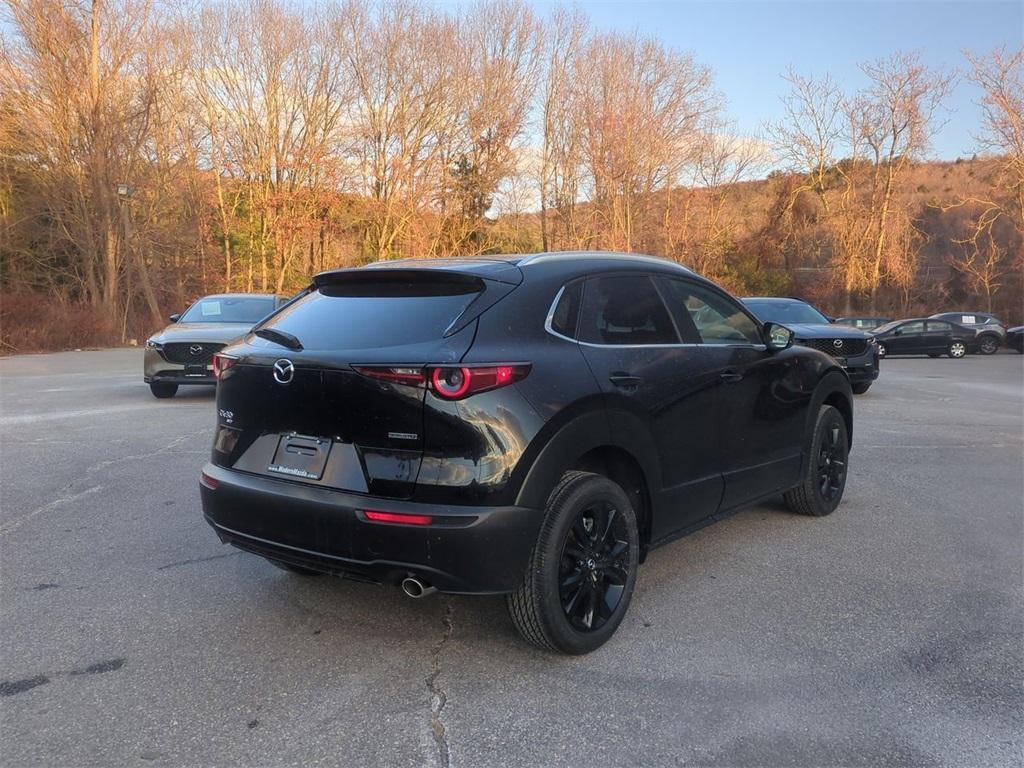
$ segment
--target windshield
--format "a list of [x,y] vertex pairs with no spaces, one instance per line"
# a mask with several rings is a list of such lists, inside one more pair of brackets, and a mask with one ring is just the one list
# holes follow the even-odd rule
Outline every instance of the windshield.
[[745,300],[744,304],[763,322],[775,322],[781,324],[805,324],[828,325],[829,321],[825,316],[806,303],[798,301],[771,301]]
[[231,297],[205,298],[192,305],[178,320],[183,323],[255,323],[273,311],[275,305],[273,297],[240,296],[242,297]]

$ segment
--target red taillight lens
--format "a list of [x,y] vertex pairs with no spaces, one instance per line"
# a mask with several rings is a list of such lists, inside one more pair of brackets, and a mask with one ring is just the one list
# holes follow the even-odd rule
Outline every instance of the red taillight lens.
[[456,400],[480,392],[502,387],[525,378],[530,369],[530,365],[517,363],[483,366],[436,367],[431,370],[430,380],[432,388],[438,395],[446,399]]
[[238,362],[237,358],[217,353],[213,356],[213,370],[215,378],[221,378],[224,372],[233,366]]
[[219,480],[210,476],[204,472],[202,472],[200,478],[200,484],[205,487],[211,490],[216,490],[219,484]]
[[367,366],[355,365],[354,370],[363,375],[373,378],[413,386],[423,386],[426,382],[426,377],[422,369],[417,367],[385,366]]
[[433,517],[429,515],[407,514],[367,510],[363,510],[363,514],[367,520],[375,522],[423,526],[430,525],[433,521]]

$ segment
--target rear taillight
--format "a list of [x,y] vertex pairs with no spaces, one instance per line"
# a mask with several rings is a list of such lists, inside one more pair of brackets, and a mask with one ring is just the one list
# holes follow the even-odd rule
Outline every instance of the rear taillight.
[[480,392],[496,389],[523,379],[528,375],[531,365],[526,363],[467,365],[462,366],[428,365],[423,367],[381,366],[357,365],[353,367],[357,372],[371,378],[412,386],[428,386],[440,397],[450,400],[458,400]]
[[502,387],[525,378],[531,368],[529,364],[503,364],[499,365],[451,367],[436,367],[431,370],[430,380],[432,389],[440,396],[446,399],[456,400],[477,393]]
[[397,513],[371,510],[363,510],[362,515],[369,521],[381,523],[401,524],[406,525],[423,526],[430,525],[433,521],[433,517],[429,515]]
[[233,366],[238,362],[238,359],[234,357],[217,353],[214,355],[212,363],[215,378],[221,378],[224,372]]

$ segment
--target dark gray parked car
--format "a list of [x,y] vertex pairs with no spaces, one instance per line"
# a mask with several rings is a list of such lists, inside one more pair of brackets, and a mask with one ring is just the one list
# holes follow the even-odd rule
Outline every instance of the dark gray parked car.
[[794,334],[793,343],[814,348],[829,355],[838,361],[847,373],[854,394],[865,394],[879,375],[879,349],[872,334],[853,327],[830,322],[829,318],[808,303],[797,298],[754,297],[741,300],[762,322],[774,322],[789,328]]
[[1006,328],[998,319],[989,313],[963,311],[965,312],[945,312],[932,315],[931,318],[945,320],[976,331],[977,341],[976,347],[978,352],[985,355],[994,354],[1006,341]]
[[170,315],[171,324],[145,341],[144,379],[149,385],[154,396],[160,398],[172,398],[180,385],[216,385],[212,366],[214,354],[225,346],[246,334],[255,324],[288,301],[286,297],[269,294],[217,294],[204,297],[196,302],[183,313]]

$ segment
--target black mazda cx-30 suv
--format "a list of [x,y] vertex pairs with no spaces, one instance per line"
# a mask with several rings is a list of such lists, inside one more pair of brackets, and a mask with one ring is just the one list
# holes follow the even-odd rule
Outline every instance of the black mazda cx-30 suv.
[[400,585],[408,593],[505,594],[513,621],[526,639],[544,648],[580,654],[605,643],[624,617],[646,552],[745,505],[780,493],[801,514],[824,515],[834,511],[844,492],[852,427],[850,379],[831,355],[792,343],[788,328],[761,323],[728,293],[679,265],[655,258],[597,253],[554,253],[491,258],[391,262],[319,274],[307,291],[216,357],[218,420],[211,459],[200,478],[204,514],[221,539],[299,574],[329,573]]

